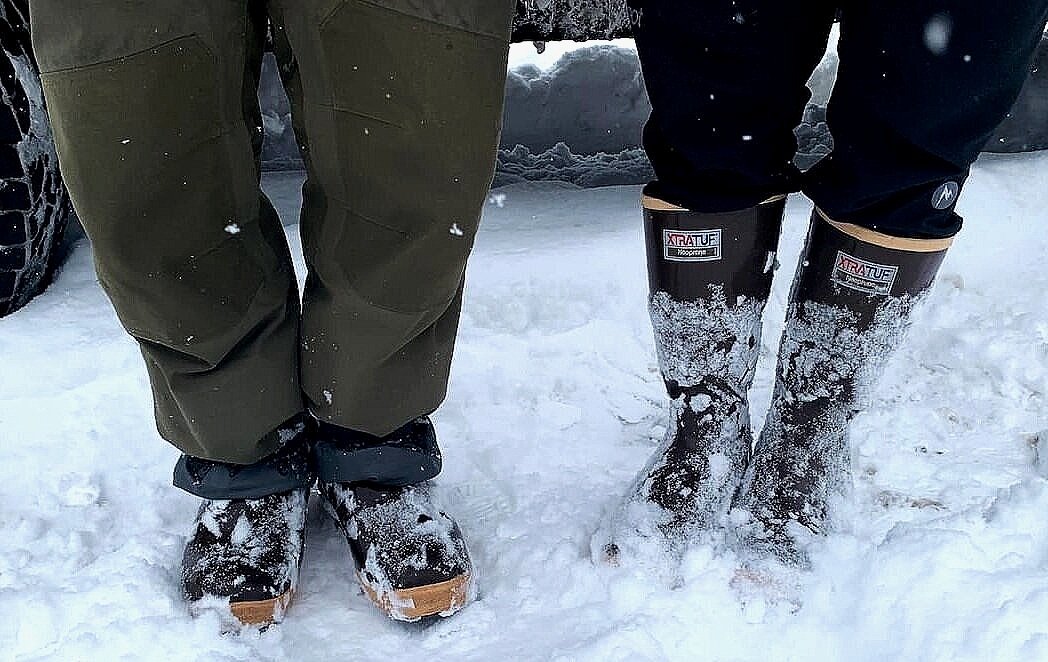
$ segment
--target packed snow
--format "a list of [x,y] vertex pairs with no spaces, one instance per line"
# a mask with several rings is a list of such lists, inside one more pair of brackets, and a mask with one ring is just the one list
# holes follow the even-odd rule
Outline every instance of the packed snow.
[[[583,189],[557,184],[520,184],[498,190],[487,208],[472,262],[449,398],[435,417],[446,465],[433,490],[467,534],[478,572],[479,599],[451,619],[409,626],[388,621],[360,592],[344,540],[313,499],[300,589],[283,625],[226,634],[214,614],[192,618],[179,593],[179,559],[198,503],[169,485],[176,451],[156,437],[142,360],[95,282],[88,246],[81,242],[51,289],[13,316],[0,320],[0,529],[0,659],[9,660],[493,660],[822,660],[1020,661],[1048,659],[1048,318],[1048,272],[1039,263],[1048,252],[1048,153],[981,159],[959,205],[968,220],[923,311],[852,430],[856,497],[842,529],[812,554],[812,567],[789,598],[736,588],[737,556],[718,545],[695,545],[677,566],[655,556],[614,568],[591,561],[590,538],[662,438],[668,412],[648,321],[638,187]],[[811,205],[795,196],[790,205],[753,396],[755,426],[764,419],[790,276]],[[282,214],[294,221],[299,176],[280,173],[266,181]],[[299,251],[298,228],[291,224],[288,238]]]
[[616,153],[640,146],[643,125],[651,110],[641,74],[640,63],[635,49],[609,44],[601,44],[565,52],[553,65],[545,69],[533,64],[511,67],[507,80],[505,100],[506,107],[501,142],[502,149],[510,149],[519,144],[536,151],[548,149],[560,142],[567,143],[577,154]]

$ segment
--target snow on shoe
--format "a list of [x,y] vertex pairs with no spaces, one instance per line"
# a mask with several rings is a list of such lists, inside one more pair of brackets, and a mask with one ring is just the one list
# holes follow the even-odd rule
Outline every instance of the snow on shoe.
[[466,544],[456,522],[431,502],[427,484],[389,489],[372,486],[325,483],[321,487],[327,509],[345,535],[364,591],[373,602],[395,620],[414,621],[430,616],[449,616],[463,607],[474,596],[473,570]]
[[727,510],[743,474],[752,442],[746,388],[751,381],[759,348],[760,317],[764,302],[744,300],[729,309],[719,288],[713,287],[715,294],[709,302],[676,302],[664,293],[655,294],[651,305],[660,362],[671,391],[676,395],[671,408],[671,421],[665,440],[640,473],[618,515],[604,553],[610,562],[623,551],[623,545],[637,545],[637,538],[664,537],[667,550],[675,548],[694,535],[711,527]]
[[182,572],[183,590],[194,612],[213,607],[227,608],[234,618],[244,625],[265,625],[280,621],[292,598],[296,587],[303,547],[307,497],[307,490],[300,489],[256,499],[205,500],[200,509],[184,553]]
[[780,352],[781,360],[768,420],[761,435],[747,479],[738,503],[753,518],[741,526],[739,533],[749,551],[772,555],[785,563],[807,566],[806,547],[813,535],[832,529],[831,506],[835,500],[848,498],[852,485],[848,424],[855,413],[864,409],[877,374],[893,347],[900,341],[905,330],[906,310],[913,306],[909,301],[891,300],[879,309],[869,329],[858,329],[856,316],[846,309],[808,302],[790,307]]

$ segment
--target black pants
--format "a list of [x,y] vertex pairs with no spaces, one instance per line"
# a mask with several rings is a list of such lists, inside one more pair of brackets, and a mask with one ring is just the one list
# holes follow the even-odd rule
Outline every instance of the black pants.
[[[903,237],[946,237],[957,233],[962,222],[952,206],[980,149],[1014,102],[1028,73],[1028,63],[1048,21],[1048,0],[1010,0],[1001,3],[973,0],[629,0],[638,15],[636,40],[653,109],[644,140],[658,178],[646,193],[700,212],[723,212],[751,207],[774,195],[802,190],[832,218]],[[840,65],[827,119],[836,145],[832,155],[802,175],[791,162],[797,147],[793,131],[810,96],[804,84],[822,56],[837,9],[841,18]]]

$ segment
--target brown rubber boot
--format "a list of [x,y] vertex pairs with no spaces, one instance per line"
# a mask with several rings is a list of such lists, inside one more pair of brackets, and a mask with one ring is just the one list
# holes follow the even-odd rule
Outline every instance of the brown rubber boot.
[[694,532],[707,528],[726,513],[746,466],[752,442],[747,398],[759,352],[763,312],[770,290],[786,196],[743,211],[712,214],[692,212],[649,197],[644,198],[650,290],[650,307],[660,368],[673,404],[666,439],[639,476],[621,509],[603,548],[604,559],[615,562],[629,540],[653,539],[676,547]]
[[846,494],[851,488],[850,453],[847,433],[850,420],[864,407],[890,353],[901,342],[913,308],[929,290],[952,239],[901,239],[849,224],[833,222],[816,209],[793,286],[778,361],[773,399],[767,420],[735,505],[750,515],[740,534],[747,551],[770,555],[788,564],[806,565],[805,539],[830,528],[829,510],[834,500]]

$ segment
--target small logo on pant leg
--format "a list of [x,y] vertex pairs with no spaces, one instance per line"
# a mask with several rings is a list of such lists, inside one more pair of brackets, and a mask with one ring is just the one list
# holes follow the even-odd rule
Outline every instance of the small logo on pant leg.
[[960,189],[959,185],[953,181],[947,181],[938,187],[933,194],[932,199],[932,204],[935,209],[940,210],[944,210],[952,206],[956,201],[958,197]]
[[857,258],[842,251],[838,251],[831,279],[835,283],[844,287],[869,294],[882,295],[890,294],[892,286],[898,273],[898,267],[893,265],[882,265]]
[[722,233],[721,229],[696,231],[686,230],[672,230],[664,229],[663,233],[664,247],[664,258],[669,261],[686,262],[695,262],[716,261],[721,259],[721,245]]

